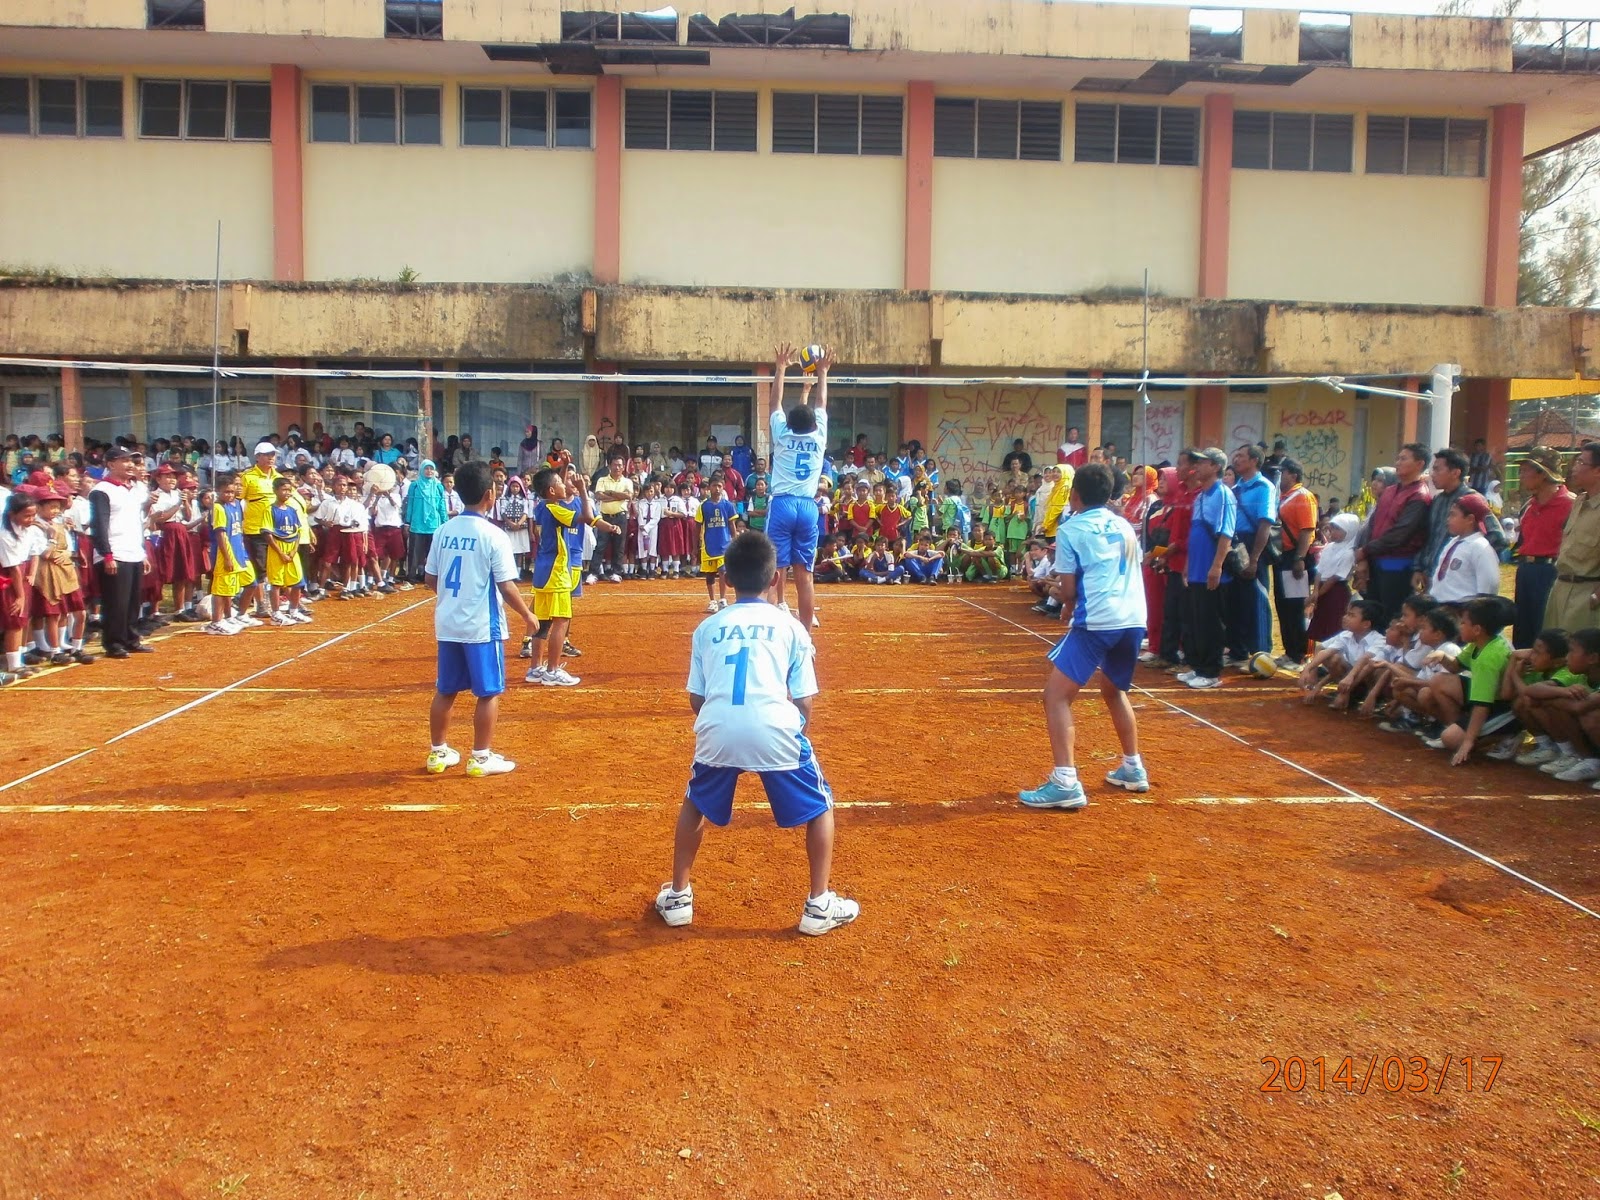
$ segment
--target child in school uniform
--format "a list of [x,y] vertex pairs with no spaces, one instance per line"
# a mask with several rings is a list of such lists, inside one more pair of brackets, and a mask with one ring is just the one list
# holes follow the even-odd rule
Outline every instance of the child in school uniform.
[[1385,643],[1384,635],[1373,627],[1382,618],[1382,608],[1375,601],[1357,600],[1348,605],[1341,634],[1323,641],[1299,673],[1299,684],[1304,694],[1304,703],[1313,704],[1327,682],[1336,684],[1367,654],[1379,650]]
[[934,585],[940,582],[943,566],[943,557],[935,546],[929,529],[925,527],[915,533],[912,545],[904,556],[902,562],[906,575],[912,582],[927,585]]
[[[1450,750],[1452,767],[1466,763],[1481,737],[1498,732],[1516,720],[1509,701],[1502,696],[1502,678],[1510,663],[1514,648],[1502,632],[1515,614],[1511,602],[1499,596],[1486,596],[1469,602],[1459,624],[1463,646],[1455,662],[1445,663],[1446,672],[1429,681],[1429,690],[1418,695],[1425,712],[1445,726],[1436,737],[1424,740],[1431,748]],[[1588,760],[1586,779],[1600,779],[1600,758]],[[1562,775],[1574,781],[1581,777],[1571,772]]]
[[714,476],[707,488],[707,496],[695,510],[695,520],[700,527],[701,537],[700,569],[705,581],[708,595],[707,612],[715,612],[727,606],[727,584],[723,561],[726,550],[732,539],[731,524],[736,514],[735,506],[724,498],[722,481]]
[[661,556],[665,561],[665,572],[675,579],[688,570],[690,550],[689,536],[693,527],[691,515],[693,504],[690,485],[682,484],[667,495],[657,544]]
[[635,549],[635,557],[639,574],[644,577],[660,577],[660,529],[666,504],[660,495],[659,486],[654,480],[647,480],[644,485],[642,495],[635,503],[637,512],[637,539]]
[[312,618],[300,608],[304,578],[301,567],[299,549],[304,517],[302,509],[293,502],[294,483],[287,475],[274,479],[274,502],[270,510],[270,525],[268,530],[267,573],[270,619],[277,626],[311,623]]
[[838,583],[848,581],[847,556],[843,553],[841,541],[836,535],[825,535],[820,542],[813,572],[815,581],[819,583]]
[[235,635],[247,628],[262,625],[261,621],[241,609],[234,615],[235,600],[257,579],[245,544],[243,530],[243,507],[240,501],[236,474],[223,474],[218,477],[218,499],[213,509],[212,526],[212,547],[213,563],[211,587],[212,621],[202,629],[206,634]]
[[905,576],[905,570],[896,560],[885,537],[880,535],[873,539],[868,559],[860,573],[860,580],[870,584],[901,584]]
[[878,535],[882,537],[889,552],[894,553],[911,512],[903,504],[889,485],[880,484],[874,489],[877,497],[873,510],[873,519]]
[[53,666],[94,662],[94,656],[83,650],[85,620],[84,605],[75,557],[74,541],[63,514],[71,493],[64,487],[44,494],[40,499],[38,525],[47,542],[36,569],[33,602],[36,617],[42,621],[41,638]]
[[690,874],[708,824],[725,826],[730,822],[736,783],[745,770],[759,773],[776,822],[782,828],[805,826],[811,883],[798,926],[803,935],[818,936],[858,919],[860,906],[830,890],[829,879],[834,837],[833,796],[805,733],[817,687],[810,633],[796,619],[764,601],[764,595],[775,583],[779,569],[773,545],[763,534],[748,531],[728,546],[725,559],[738,602],[707,617],[693,635],[688,683],[696,737],[694,763],[674,838],[673,878],[658,891],[655,908],[665,923],[676,928],[692,923],[694,898]]
[[1485,535],[1490,510],[1486,499],[1474,493],[1466,493],[1453,502],[1446,519],[1446,528],[1451,538],[1442,551],[1429,590],[1439,602],[1460,602],[1479,595],[1497,595],[1500,589],[1499,556]]
[[31,599],[36,577],[37,563],[43,540],[34,527],[38,516],[38,504],[31,485],[24,485],[10,494],[0,515],[0,642],[4,655],[3,683],[8,683],[31,676],[35,669],[24,661],[23,645],[31,620]]

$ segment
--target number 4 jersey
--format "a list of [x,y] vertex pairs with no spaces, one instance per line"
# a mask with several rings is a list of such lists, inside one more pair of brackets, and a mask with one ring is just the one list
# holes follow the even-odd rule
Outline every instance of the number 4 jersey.
[[478,643],[501,641],[506,637],[506,623],[497,584],[516,580],[518,573],[512,548],[506,533],[481,514],[470,512],[450,519],[434,534],[425,570],[438,578],[435,617],[436,640],[443,642]]
[[814,650],[809,634],[794,617],[759,599],[741,600],[703,620],[693,636],[687,691],[706,698],[696,721],[696,763],[754,771],[796,770],[801,764],[802,716],[791,700],[817,694]]

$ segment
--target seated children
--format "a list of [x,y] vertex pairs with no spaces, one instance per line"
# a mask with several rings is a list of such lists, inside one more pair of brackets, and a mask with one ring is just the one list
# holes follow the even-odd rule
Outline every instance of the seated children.
[[903,582],[905,572],[903,567],[898,564],[884,536],[880,535],[873,539],[868,559],[860,574],[862,582],[877,584],[898,584]]
[[843,547],[842,539],[837,535],[829,535],[824,537],[819,545],[814,572],[814,578],[817,582],[834,583],[846,582],[849,578],[847,560]]
[[1349,604],[1344,615],[1342,632],[1323,642],[1301,670],[1299,680],[1306,704],[1313,703],[1327,681],[1336,683],[1346,675],[1365,654],[1376,651],[1385,644],[1383,635],[1373,628],[1382,613],[1382,607],[1375,601],[1357,600]]
[[1600,732],[1594,688],[1600,684],[1600,630],[1586,628],[1564,636],[1560,630],[1543,630],[1520,664],[1525,670],[1508,672],[1513,709],[1527,730],[1535,735],[1535,748],[1515,759],[1519,764],[1538,766],[1540,770],[1564,781],[1578,782],[1600,778],[1600,774],[1589,774],[1586,765],[1595,761],[1596,734]]
[[[1429,739],[1426,744],[1451,751],[1451,766],[1464,765],[1481,736],[1499,731],[1516,720],[1509,702],[1501,696],[1502,677],[1510,665],[1513,648],[1502,632],[1513,616],[1512,603],[1496,595],[1470,601],[1459,624],[1463,648],[1454,663],[1443,663],[1447,671],[1429,680],[1428,689],[1418,695],[1423,710],[1446,726],[1437,738]],[[1596,777],[1600,777],[1600,761],[1596,761]]]
[[1002,551],[992,528],[982,527],[981,532],[976,532],[974,543],[966,547],[967,566],[965,574],[966,580],[986,583],[1001,581],[1009,576]]
[[933,585],[938,583],[943,566],[944,560],[933,542],[930,530],[925,527],[916,532],[913,543],[902,559],[902,565],[912,582]]

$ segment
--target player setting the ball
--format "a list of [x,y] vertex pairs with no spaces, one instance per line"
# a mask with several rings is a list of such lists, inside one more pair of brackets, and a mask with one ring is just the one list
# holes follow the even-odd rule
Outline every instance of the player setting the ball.
[[1072,515],[1057,530],[1056,572],[1060,580],[1062,605],[1073,613],[1070,631],[1047,655],[1051,665],[1042,695],[1055,767],[1043,785],[1019,795],[1022,805],[1034,808],[1082,809],[1088,802],[1075,765],[1075,729],[1071,707],[1081,688],[1100,672],[1100,690],[1121,743],[1123,763],[1105,777],[1109,784],[1134,792],[1148,792],[1150,783],[1138,750],[1136,717],[1127,695],[1144,636],[1147,613],[1140,564],[1140,540],[1128,522],[1107,508],[1113,489],[1112,471],[1102,463],[1080,467],[1073,479],[1069,500]]
[[[785,342],[776,349],[769,413],[772,454],[766,532],[777,555],[777,573],[770,599],[782,608],[784,600],[784,572],[792,566],[795,576],[798,617],[804,629],[815,627],[813,572],[821,517],[815,498],[823,471],[827,429],[827,374],[833,360],[832,349],[811,346],[802,353],[802,359],[809,359],[801,403],[785,413],[782,407],[785,372],[795,355],[793,346]],[[810,401],[814,384],[817,399]]]

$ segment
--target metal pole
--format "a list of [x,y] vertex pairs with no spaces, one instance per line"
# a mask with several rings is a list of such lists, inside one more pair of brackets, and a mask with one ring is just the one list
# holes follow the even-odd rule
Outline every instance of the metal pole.
[[[219,432],[220,375],[221,278],[222,224],[220,218],[217,223],[215,262],[212,376],[212,437],[211,442],[213,462],[216,454],[216,443]],[[215,485],[215,471],[212,467],[212,484]]]
[[[1143,274],[1142,319],[1142,377],[1147,379],[1149,371],[1149,302],[1150,298],[1149,285],[1150,272],[1147,266]],[[1140,405],[1140,457],[1149,458],[1148,433],[1148,417],[1149,395],[1145,387],[1141,385],[1138,394]]]

